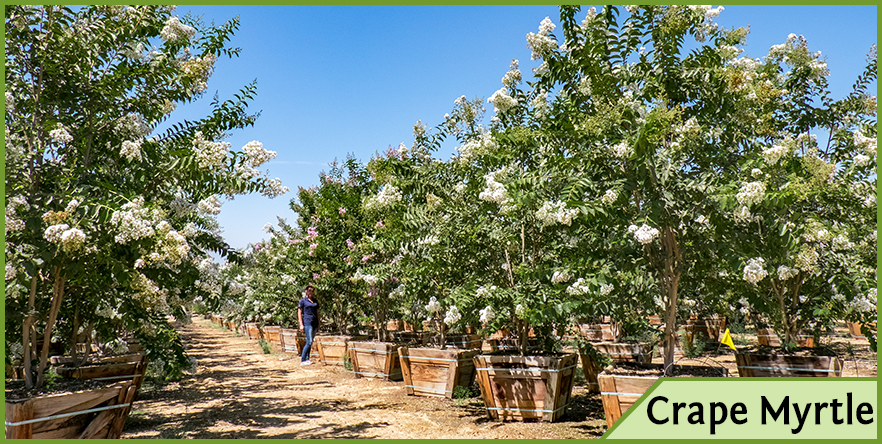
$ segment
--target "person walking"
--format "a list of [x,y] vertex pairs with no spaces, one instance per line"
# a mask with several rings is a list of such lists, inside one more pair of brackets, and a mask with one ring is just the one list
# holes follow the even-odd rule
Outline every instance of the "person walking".
[[303,331],[306,338],[306,342],[301,353],[301,366],[314,364],[309,359],[314,336],[320,325],[319,307],[317,302],[314,297],[314,288],[312,284],[308,284],[304,291],[305,295],[299,302],[298,307],[298,317],[301,331]]

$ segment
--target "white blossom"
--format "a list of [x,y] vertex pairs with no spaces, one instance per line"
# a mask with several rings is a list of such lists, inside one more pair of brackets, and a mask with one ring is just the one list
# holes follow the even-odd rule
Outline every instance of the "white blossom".
[[789,149],[782,145],[775,145],[771,147],[763,149],[763,156],[766,162],[771,165],[776,165],[782,157],[789,153]]
[[5,266],[5,280],[8,281],[14,279],[17,275],[17,269],[11,264],[7,263]]
[[553,275],[551,279],[552,283],[558,284],[561,283],[568,281],[570,277],[565,271],[554,271]]
[[506,88],[502,88],[497,91],[488,99],[488,103],[492,103],[494,107],[494,111],[499,114],[507,111],[512,108],[517,106],[518,100],[508,94]]
[[608,205],[613,203],[617,200],[618,196],[618,195],[617,191],[612,189],[608,189],[601,198],[601,200],[604,204]]
[[798,269],[790,268],[785,265],[782,265],[777,268],[777,274],[779,279],[783,281],[787,280],[798,275],[799,271]]
[[178,16],[171,16],[166,22],[160,33],[160,37],[166,42],[179,43],[186,42],[195,35],[196,30],[192,27],[186,25],[181,22]]
[[590,288],[586,281],[582,278],[579,278],[565,290],[567,294],[575,296],[582,295],[586,294],[590,292]]
[[216,170],[221,168],[226,160],[229,156],[230,148],[230,144],[226,142],[213,142],[205,139],[202,132],[197,132],[192,143],[194,148],[197,163],[201,169]]
[[274,179],[267,180],[263,187],[261,191],[261,195],[266,197],[273,198],[280,196],[287,193],[289,191],[289,187],[283,186],[281,181],[278,177]]
[[547,201],[536,211],[536,217],[545,227],[557,223],[564,225],[570,226],[574,217],[578,214],[579,210],[574,208],[570,209],[566,208],[566,203],[561,201]]
[[537,60],[542,58],[547,54],[558,48],[558,43],[547,35],[556,27],[547,16],[540,24],[539,30],[538,34],[531,33],[527,34],[527,48],[531,50],[531,60]]
[[495,318],[495,314],[491,307],[487,306],[479,311],[479,319],[482,324],[486,324],[492,321],[493,318]]
[[77,228],[72,228],[65,230],[61,235],[60,242],[64,251],[68,253],[72,253],[80,250],[85,242],[86,236],[84,232]]
[[275,151],[270,151],[263,148],[263,144],[255,140],[248,143],[242,149],[251,165],[255,168],[272,159],[276,158],[277,154]]
[[445,315],[444,319],[444,323],[449,326],[455,324],[460,320],[462,316],[461,314],[455,305],[451,305]]
[[618,158],[625,158],[629,157],[633,149],[628,145],[626,141],[623,141],[613,146],[612,149],[614,156]]
[[142,160],[141,149],[140,151],[142,141],[138,140],[139,141],[125,141],[122,143],[122,147],[120,151],[120,155],[130,161],[136,160]]
[[57,224],[48,227],[44,232],[44,238],[48,241],[55,244],[61,244],[61,237],[64,232],[70,228],[68,224]]
[[432,296],[429,301],[429,302],[425,307],[428,313],[437,313],[441,311],[442,309],[441,305],[437,300],[435,296]]
[[754,258],[749,260],[743,271],[743,279],[753,284],[756,284],[765,278],[769,274],[764,268],[764,259],[760,258]]
[[600,294],[601,296],[605,296],[611,293],[614,288],[615,287],[611,284],[602,284],[600,288]]
[[515,316],[520,319],[525,319],[526,317],[527,312],[526,307],[525,307],[521,304],[517,304],[515,307]]
[[634,231],[634,238],[643,245],[647,245],[653,242],[653,240],[659,236],[659,230],[651,227],[645,224],[642,225],[642,226]]
[[221,210],[221,203],[219,200],[217,195],[212,195],[198,202],[197,206],[198,210],[204,214],[215,215],[220,214]]
[[50,137],[56,142],[60,144],[64,144],[69,143],[73,140],[73,138],[62,123],[58,122],[56,128],[56,129],[50,131]]
[[272,232],[272,224],[268,222],[263,227],[263,231],[270,233]]
[[510,200],[503,184],[496,181],[495,177],[499,171],[487,173],[484,177],[486,183],[486,187],[479,195],[479,199],[496,203],[500,205],[506,205]]
[[741,204],[748,207],[754,204],[756,204],[762,201],[765,194],[765,187],[764,183],[757,181],[743,184],[736,196],[737,201]]
[[512,59],[509,70],[502,79],[502,83],[509,88],[513,88],[521,82],[522,75],[519,69],[519,63],[517,59]]

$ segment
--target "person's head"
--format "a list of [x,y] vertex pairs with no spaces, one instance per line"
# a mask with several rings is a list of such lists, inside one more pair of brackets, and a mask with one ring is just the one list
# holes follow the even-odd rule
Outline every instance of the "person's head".
[[311,298],[315,295],[314,294],[315,290],[314,287],[311,283],[307,285],[304,291],[306,295],[307,296]]

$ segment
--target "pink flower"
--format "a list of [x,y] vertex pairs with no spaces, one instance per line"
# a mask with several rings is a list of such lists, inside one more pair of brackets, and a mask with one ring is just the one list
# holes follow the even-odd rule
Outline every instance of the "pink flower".
[[314,227],[309,227],[307,230],[307,236],[310,240],[315,239],[317,236],[318,238],[317,227],[312,226]]
[[383,220],[380,220],[376,223],[375,228],[380,229],[385,228],[385,226]]
[[313,280],[318,280],[321,276],[317,273],[313,273]]
[[344,215],[346,213],[346,209],[342,207],[341,206],[338,210],[338,211],[340,215]]
[[351,262],[351,258],[352,257],[348,256],[344,258],[344,262],[346,262],[348,264],[352,263]]
[[301,243],[302,241],[303,243],[302,239],[294,239],[292,242],[292,243],[297,244]]
[[254,247],[255,251],[259,251],[259,250],[261,246],[260,244],[256,244]]
[[354,242],[351,241],[351,239],[347,239],[346,242],[347,246],[350,251],[354,250],[355,246]]

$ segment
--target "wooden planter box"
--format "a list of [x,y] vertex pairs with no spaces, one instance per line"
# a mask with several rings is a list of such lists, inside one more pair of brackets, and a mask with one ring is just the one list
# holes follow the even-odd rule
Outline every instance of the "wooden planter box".
[[[490,346],[491,352],[506,352],[519,353],[518,339],[514,337],[508,337],[497,339],[489,339],[487,340]],[[538,343],[537,338],[533,337],[528,339],[527,347],[529,351],[538,348]]]
[[296,329],[281,328],[280,331],[281,346],[284,352],[300,354],[303,347],[305,346],[306,340],[305,334],[301,331]]
[[[861,323],[857,322],[846,322],[846,325],[851,336],[856,339],[863,339],[867,337],[861,332]],[[876,322],[874,322],[869,325],[870,331],[876,331],[877,327]]]
[[271,343],[281,345],[281,326],[264,326],[263,330],[266,340]]
[[476,369],[478,382],[489,418],[496,420],[517,420],[534,419],[551,422],[557,420],[565,414],[573,387],[577,354],[564,354],[557,356],[515,356],[477,355],[473,358]]
[[245,323],[240,323],[237,329],[237,331],[240,335],[244,336],[248,336],[248,331],[246,326]]
[[353,366],[353,370],[357,378],[383,379],[393,381],[399,381],[403,379],[401,363],[397,344],[385,342],[367,342],[349,341],[348,346],[349,355]]
[[589,341],[608,341],[617,342],[621,337],[621,323],[602,323],[600,324],[580,324],[576,326],[581,336]]
[[839,358],[827,356],[799,356],[777,355],[763,355],[748,353],[736,353],[735,358],[740,377],[842,377],[842,363]]
[[[782,344],[780,338],[772,329],[760,328],[756,329],[757,335],[757,340],[760,345],[765,345],[775,347],[780,347]],[[800,347],[815,347],[815,341],[813,335],[799,334],[797,336],[797,345]]]
[[458,335],[446,335],[445,339],[446,345],[459,348],[464,350],[479,349],[482,347],[483,341],[479,335],[475,334],[460,334]]
[[319,362],[328,365],[344,365],[344,358],[348,353],[347,348],[349,341],[367,340],[366,336],[327,335],[315,336],[313,345],[316,347],[319,355]]
[[[651,362],[652,354],[652,349],[650,344],[642,343],[621,343],[606,342],[590,344],[599,352],[607,355],[615,362],[626,362],[647,363]],[[602,370],[601,366],[591,358],[591,356],[583,351],[580,351],[580,360],[582,365],[583,373],[586,379],[588,392],[593,393],[599,393],[600,389],[597,377]]]
[[137,391],[131,381],[124,381],[100,389],[62,394],[51,395],[21,400],[5,400],[5,438],[10,439],[117,439],[121,436],[124,425]]
[[[650,388],[661,375],[664,368],[664,364],[653,364],[640,364],[642,368],[658,370],[659,376],[638,376],[611,374],[606,371],[601,372],[598,376],[600,391],[608,428],[612,428],[615,422]],[[728,370],[721,367],[714,367],[714,371],[719,371],[721,377],[728,376]],[[681,366],[687,368],[689,366]]]
[[452,398],[455,386],[470,387],[475,378],[475,369],[473,358],[481,352],[479,349],[468,350],[458,349],[443,350],[431,348],[422,348],[402,346],[399,351],[400,364],[407,394],[414,396],[439,397]]
[[245,325],[247,334],[250,339],[254,340],[258,340],[265,337],[261,328],[255,323],[246,323]]
[[225,323],[225,327],[231,331],[236,331],[236,324],[235,322],[231,320],[227,320]]
[[63,365],[67,363],[65,357],[57,357],[53,359],[53,363],[62,364],[55,368],[59,376],[78,379],[89,379],[109,381],[132,381],[137,394],[142,384],[148,363],[146,355],[136,354],[94,359],[81,367],[70,367]]
[[721,333],[726,329],[726,317],[713,317],[711,318],[687,319],[683,327],[686,335],[686,340],[692,344],[694,336],[703,336],[707,339],[714,341],[719,341]]
[[397,332],[392,332],[394,341],[400,343],[422,346],[427,345],[432,335],[432,333],[428,331],[395,331]]
[[661,316],[657,315],[649,315],[651,316],[647,316],[647,320],[649,321],[650,325],[663,325],[663,320],[662,322]]

